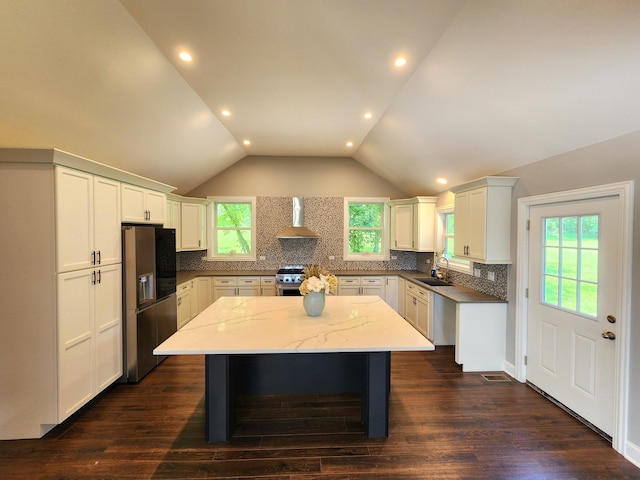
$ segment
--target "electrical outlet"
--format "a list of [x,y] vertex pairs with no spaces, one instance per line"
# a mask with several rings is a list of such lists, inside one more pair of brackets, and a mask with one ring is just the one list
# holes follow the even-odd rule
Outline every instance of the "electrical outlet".
[[327,258],[330,260],[335,260],[335,256],[331,255]]
[[495,272],[491,271],[490,270],[487,274],[487,276],[488,280],[493,281],[495,281]]
[[264,261],[262,260],[266,260],[266,256],[261,256],[260,255],[259,260]]
[[391,258],[391,260],[397,260],[397,256],[392,255]]
[[473,271],[474,277],[478,277],[478,279],[481,275],[481,270],[478,268],[474,268],[474,273]]

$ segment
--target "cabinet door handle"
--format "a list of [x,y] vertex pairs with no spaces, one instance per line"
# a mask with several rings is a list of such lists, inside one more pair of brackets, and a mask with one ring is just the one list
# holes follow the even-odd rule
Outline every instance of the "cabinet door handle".
[[91,264],[94,265],[95,265],[96,259],[96,252],[94,251],[92,251],[91,256]]
[[92,273],[92,284],[95,285],[96,283],[96,273],[94,270]]
[[101,272],[102,271],[98,270],[98,276],[97,283],[100,284],[101,282]]
[[100,265],[101,263],[101,251],[97,251],[97,264]]

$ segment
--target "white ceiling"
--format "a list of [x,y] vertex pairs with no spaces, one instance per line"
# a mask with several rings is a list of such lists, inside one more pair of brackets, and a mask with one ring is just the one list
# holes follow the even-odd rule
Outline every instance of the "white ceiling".
[[[184,194],[247,155],[352,157],[409,194],[432,194],[447,188],[435,184],[435,177],[444,176],[454,185],[640,130],[640,2],[631,0],[157,0],[0,0],[0,145],[15,147],[55,147],[179,187]],[[400,70],[391,63],[397,54],[407,55],[408,65]],[[187,64],[177,57],[183,48],[191,52],[194,60]],[[229,118],[221,116],[222,108],[233,112]],[[362,117],[366,111],[374,113],[370,121]]]

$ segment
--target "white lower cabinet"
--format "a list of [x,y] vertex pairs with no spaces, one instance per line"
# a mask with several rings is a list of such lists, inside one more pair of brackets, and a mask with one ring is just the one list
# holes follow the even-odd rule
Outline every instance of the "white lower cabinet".
[[57,275],[58,302],[58,421],[62,422],[122,375],[122,333],[121,288],[122,276],[120,263],[93,269],[86,269]]
[[226,296],[260,296],[261,290],[261,281],[259,276],[245,276],[235,277],[225,276],[223,277],[213,277],[213,300],[214,302],[221,297]]
[[385,300],[385,277],[381,276],[365,276],[361,277],[349,276],[340,276],[338,279],[338,295],[376,295]]
[[195,285],[197,293],[196,311],[193,316],[197,315],[208,307],[212,303],[213,299],[213,293],[211,277],[197,277],[195,280]]
[[194,280],[190,280],[177,286],[177,329],[181,328],[189,322],[194,316],[192,306],[193,303],[192,298]]
[[260,277],[260,296],[276,296],[276,284],[275,277],[271,276],[266,277],[262,276],[264,277]]
[[427,338],[431,340],[433,337],[432,312],[431,306],[432,298],[432,292],[419,287],[411,282],[406,282],[405,295],[404,315],[406,320],[410,323]]
[[400,316],[405,317],[405,297],[406,281],[404,278],[398,277],[397,291],[398,299],[397,311]]
[[384,298],[385,302],[393,308],[397,313],[399,306],[399,295],[398,284],[399,280],[397,276],[386,276],[385,279],[385,289]]

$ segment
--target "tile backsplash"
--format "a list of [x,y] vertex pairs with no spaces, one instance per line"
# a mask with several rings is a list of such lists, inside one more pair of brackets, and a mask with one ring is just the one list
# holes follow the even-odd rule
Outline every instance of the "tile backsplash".
[[[265,260],[249,261],[221,261],[211,262],[202,259],[207,253],[203,251],[189,252],[179,252],[177,256],[177,270],[228,270],[232,271],[261,270],[271,271],[276,270],[282,265],[317,263],[332,271],[344,271],[409,270],[430,273],[434,253],[421,253],[398,251],[392,251],[393,260],[368,262],[343,261],[343,233],[344,201],[343,197],[304,197],[304,225],[320,236],[316,239],[278,239],[277,234],[292,225],[292,197],[256,197],[257,221],[257,258],[265,257]],[[457,272],[451,272],[451,280],[455,283],[506,299],[508,267],[504,265],[476,265],[481,271],[481,277],[475,277]],[[495,281],[489,281],[486,276],[489,269],[495,273]]]

